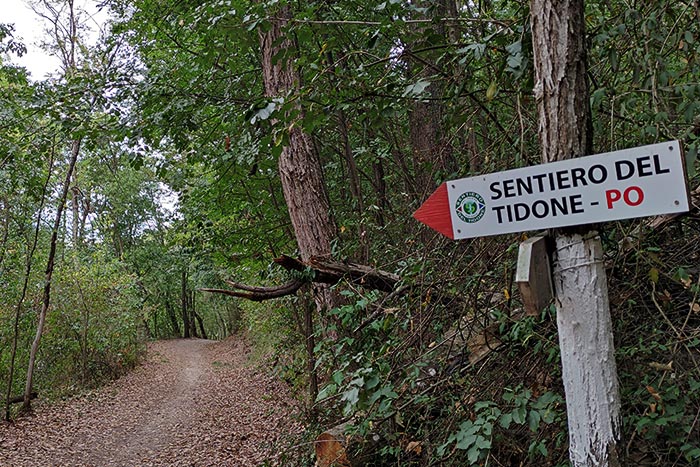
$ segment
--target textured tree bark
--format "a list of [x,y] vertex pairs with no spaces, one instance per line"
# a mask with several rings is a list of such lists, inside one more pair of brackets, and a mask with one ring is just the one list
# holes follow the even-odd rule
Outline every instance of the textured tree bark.
[[[620,434],[620,404],[607,285],[601,241],[596,232],[574,233],[569,231],[556,233],[556,256],[554,279],[559,337],[569,427],[570,457],[574,467],[619,465],[617,446]],[[538,103],[540,140],[545,163],[591,154],[592,136],[586,68],[584,0],[531,0],[531,18],[536,82],[534,92]]]
[[[301,257],[304,261],[313,256],[331,256],[331,240],[335,234],[335,226],[330,214],[330,204],[324,182],[321,162],[311,137],[298,125],[289,125],[288,143],[282,150],[278,163],[278,168],[285,199]],[[285,5],[277,9],[270,19],[269,30],[259,32],[265,93],[267,97],[285,98],[298,87],[300,77],[292,62],[291,53],[294,49],[294,45],[287,35],[285,29],[291,17],[289,6]],[[319,309],[332,307],[333,298],[327,285],[314,285],[314,298]]]

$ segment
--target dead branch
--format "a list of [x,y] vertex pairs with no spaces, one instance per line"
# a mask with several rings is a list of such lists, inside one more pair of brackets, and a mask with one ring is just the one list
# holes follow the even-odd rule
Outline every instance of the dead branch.
[[332,284],[345,280],[361,286],[386,292],[391,292],[400,279],[399,275],[375,269],[369,266],[346,262],[341,262],[319,257],[313,257],[306,262],[284,255],[273,261],[290,271],[302,272],[309,270],[313,272],[313,278],[305,279],[296,279],[284,285],[272,287],[265,287],[251,286],[226,280],[225,282],[234,289],[203,288],[198,290],[207,292],[223,294],[236,297],[244,298],[254,301],[261,301],[295,294],[305,283],[310,282]]
[[305,282],[300,280],[294,280],[286,284],[275,287],[261,287],[249,286],[235,283],[230,281],[225,281],[230,285],[238,290],[203,288],[198,290],[213,293],[218,293],[236,297],[245,298],[254,301],[262,301],[281,297],[294,294],[303,286]]
[[[24,402],[24,397],[23,395],[21,396],[16,396],[9,399],[9,404],[13,404],[22,403]],[[38,396],[38,392],[34,391],[30,393],[30,400],[35,400]]]
[[390,293],[401,278],[398,275],[367,266],[349,262],[341,262],[322,257],[315,256],[304,262],[284,255],[273,261],[288,270],[301,271],[309,269],[315,273],[313,282],[334,284],[344,279],[361,286]]

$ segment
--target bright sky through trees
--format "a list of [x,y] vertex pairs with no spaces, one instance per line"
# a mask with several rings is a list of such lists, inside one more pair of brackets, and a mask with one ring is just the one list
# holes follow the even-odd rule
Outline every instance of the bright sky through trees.
[[[49,54],[41,48],[40,44],[44,35],[44,22],[31,9],[26,0],[3,0],[4,14],[3,22],[14,24],[16,38],[21,40],[27,46],[27,53],[21,57],[12,56],[11,61],[25,67],[30,71],[33,79],[38,80],[45,78],[47,74],[55,73],[59,66],[59,59]],[[104,11],[98,11],[93,0],[79,0],[75,2],[78,8],[83,9],[89,13],[91,20],[87,22],[86,27],[90,29],[89,38],[90,42],[94,42],[98,36],[98,29],[104,22],[107,16]]]

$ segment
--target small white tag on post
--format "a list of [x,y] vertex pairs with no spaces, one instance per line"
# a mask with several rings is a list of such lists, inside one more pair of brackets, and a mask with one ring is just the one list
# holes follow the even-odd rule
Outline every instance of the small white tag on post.
[[546,238],[543,234],[529,238],[520,244],[519,249],[516,276],[516,282],[519,288],[526,315],[533,316],[539,315],[543,308],[551,302],[553,295],[549,257],[546,246]]

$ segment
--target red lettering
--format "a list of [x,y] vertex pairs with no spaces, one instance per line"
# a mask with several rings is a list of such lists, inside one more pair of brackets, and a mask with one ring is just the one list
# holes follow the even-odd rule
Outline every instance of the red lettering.
[[[642,189],[637,186],[632,186],[625,189],[624,193],[622,193],[616,189],[606,190],[605,195],[608,209],[612,209],[614,203],[622,199],[627,205],[632,207],[640,205],[644,199],[644,194]],[[632,194],[635,195],[633,200]]]
[[612,190],[607,190],[605,193],[608,209],[612,209],[613,205],[613,203],[618,201],[621,199],[622,195],[620,191],[615,189],[610,189]]
[[[624,202],[630,206],[637,206],[643,202],[644,198],[644,194],[641,188],[637,186],[631,186],[625,190],[624,195]],[[631,192],[635,192],[637,200],[633,202],[630,195]]]

